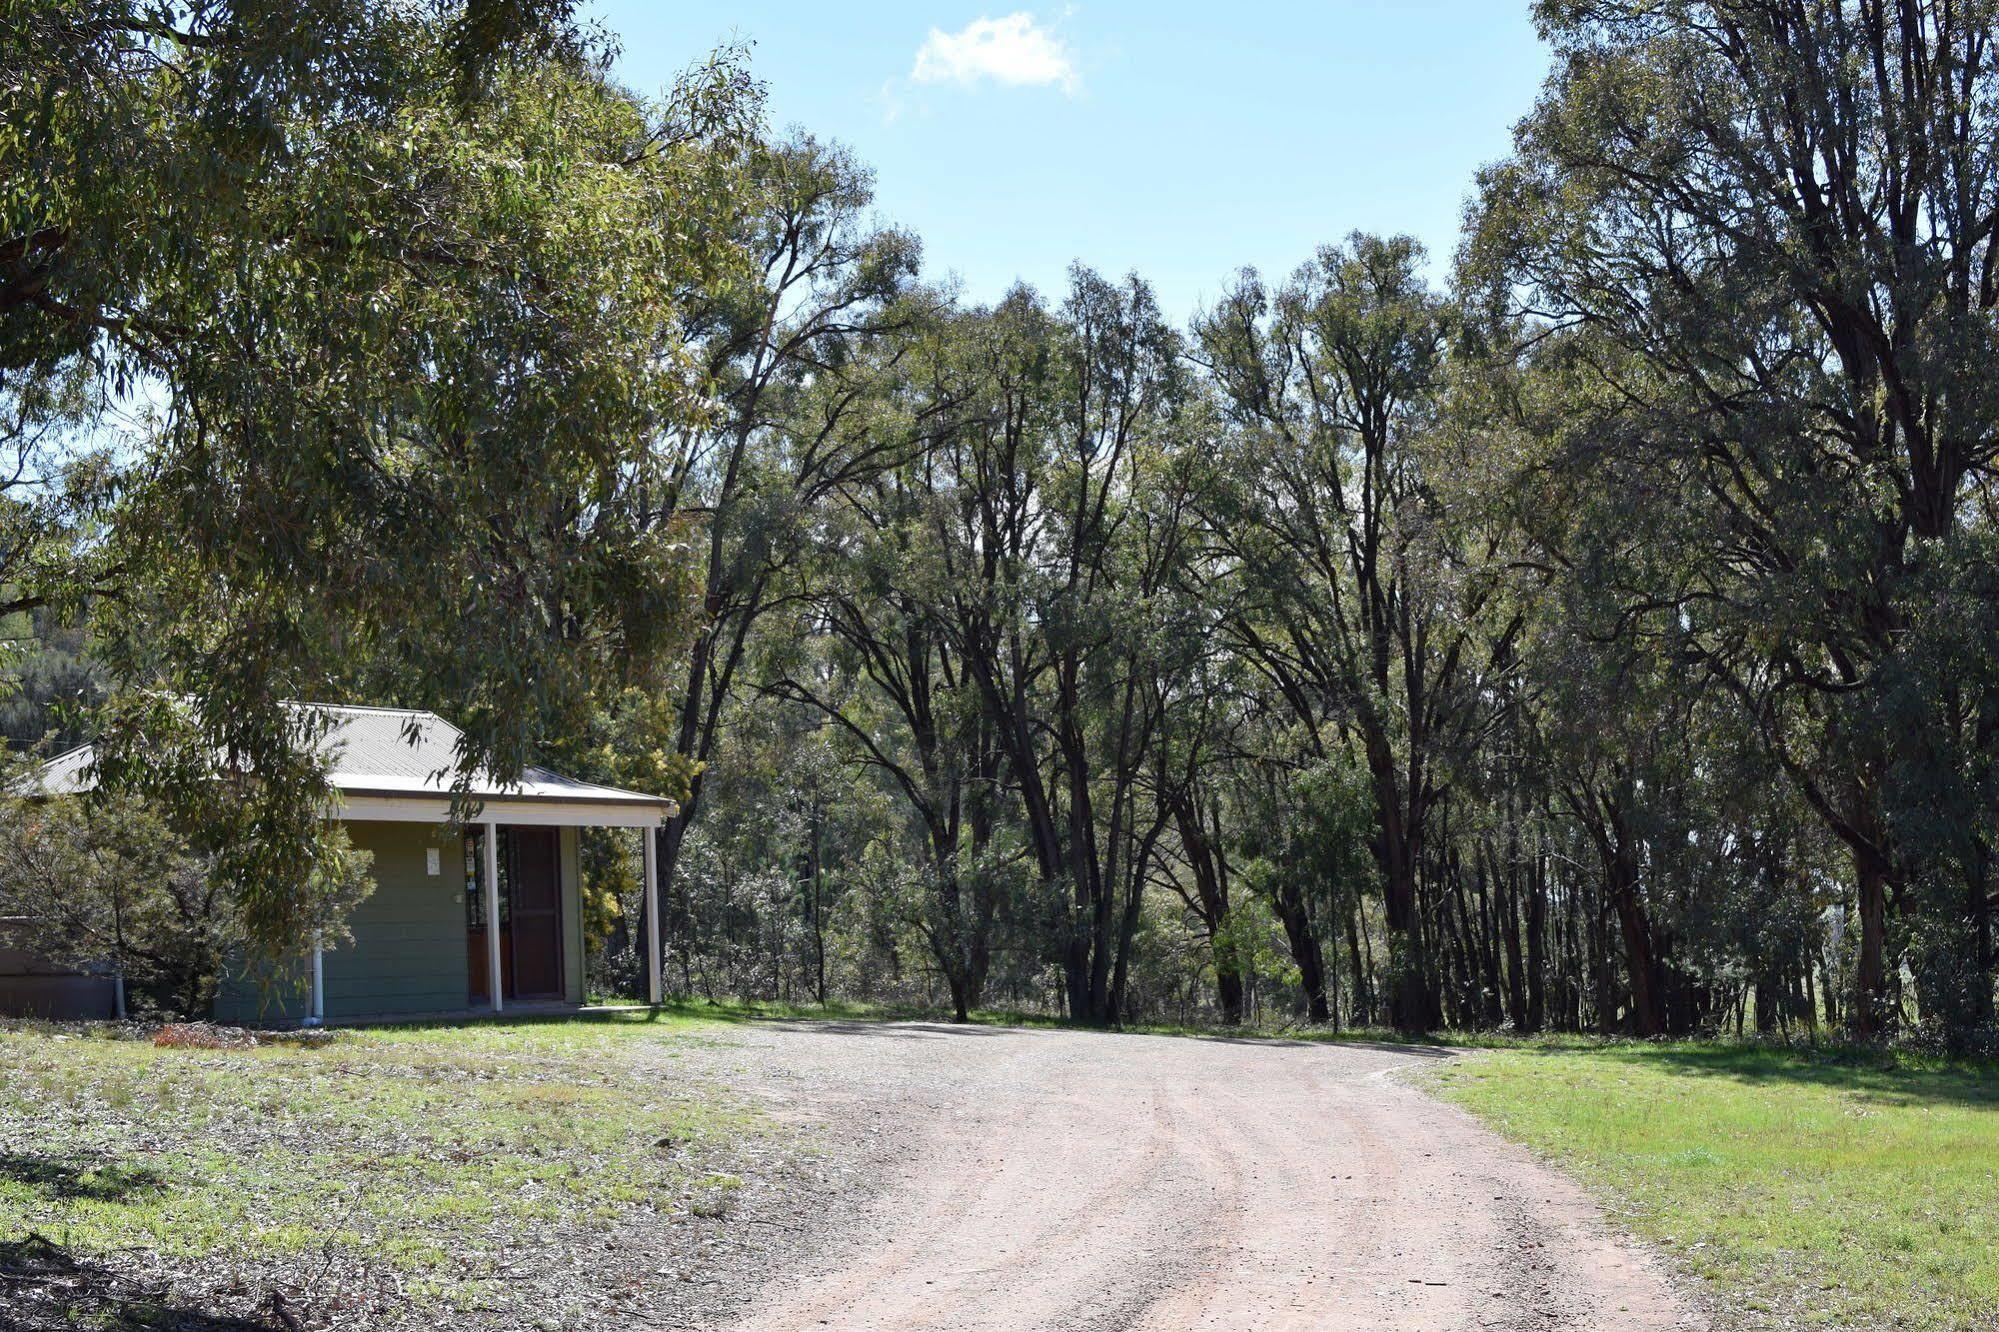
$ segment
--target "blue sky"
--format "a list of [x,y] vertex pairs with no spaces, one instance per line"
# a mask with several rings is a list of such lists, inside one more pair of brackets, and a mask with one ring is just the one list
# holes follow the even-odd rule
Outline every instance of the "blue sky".
[[1218,295],[1236,267],[1253,264],[1274,277],[1353,229],[1411,233],[1430,247],[1437,275],[1444,273],[1475,170],[1506,153],[1511,125],[1529,109],[1547,64],[1522,0],[1329,0],[1313,3],[1084,3],[1030,7],[893,0],[843,4],[764,0],[728,5],[595,0],[586,11],[621,37],[620,78],[642,92],[657,92],[690,61],[732,37],[753,42],[753,69],[769,85],[771,120],[844,142],[877,171],[879,211],[923,236],[929,273],[958,273],[970,298],[989,302],[1019,278],[1058,296],[1075,258],[1116,276],[1135,269],[1152,281],[1176,320]]

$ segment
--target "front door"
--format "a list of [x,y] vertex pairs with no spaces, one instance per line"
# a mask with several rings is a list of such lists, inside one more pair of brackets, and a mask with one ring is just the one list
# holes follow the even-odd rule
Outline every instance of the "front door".
[[503,856],[502,883],[509,896],[512,973],[506,997],[522,999],[560,999],[563,995],[560,863],[556,828],[515,827],[503,829],[501,848]]
[[[559,834],[555,828],[501,827],[497,854],[499,873],[499,925],[503,997],[511,1001],[564,998]],[[465,838],[469,1003],[489,1003],[487,927],[482,872],[481,830]]]

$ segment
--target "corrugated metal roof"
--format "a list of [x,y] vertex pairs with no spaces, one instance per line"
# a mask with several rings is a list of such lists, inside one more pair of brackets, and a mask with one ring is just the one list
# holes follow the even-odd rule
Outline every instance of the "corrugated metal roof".
[[[289,706],[316,711],[332,719],[319,748],[330,757],[330,784],[344,795],[453,795],[457,761],[456,745],[462,733],[431,711],[302,703]],[[466,793],[472,800],[534,800],[652,806],[669,809],[675,804],[667,798],[581,781],[542,767],[528,767],[516,783],[500,784],[482,770],[475,772]],[[92,746],[84,745],[51,758],[38,773],[40,789],[51,795],[79,794],[93,785],[87,771],[95,756]]]
[[85,744],[59,754],[49,760],[31,777],[23,777],[19,786],[12,789],[15,795],[31,795],[38,791],[50,795],[78,795],[95,785],[85,771],[94,759],[94,746]]

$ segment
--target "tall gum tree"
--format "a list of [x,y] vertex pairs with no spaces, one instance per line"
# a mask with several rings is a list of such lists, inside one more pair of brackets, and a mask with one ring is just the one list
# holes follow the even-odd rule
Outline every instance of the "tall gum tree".
[[[1517,130],[1514,158],[1486,173],[1464,268],[1500,317],[1526,319],[1530,339],[1563,338],[1621,410],[1616,445],[1656,504],[1678,506],[1699,577],[1645,588],[1625,609],[1685,621],[1693,658],[1737,696],[1772,754],[1851,856],[1859,939],[1849,1017],[1856,1036],[1875,1037],[1891,1022],[1891,922],[1901,906],[1941,899],[1946,951],[1969,947],[1985,982],[1955,1028],[1976,1024],[1991,1004],[1990,814],[1978,793],[1989,782],[1990,669],[1924,683],[1910,648],[1926,604],[1968,589],[1986,563],[1999,407],[1992,376],[1999,269],[1999,85],[1992,3],[1913,4],[1879,0],[1681,0],[1649,6],[1546,0],[1535,11],[1556,65],[1539,105]],[[1911,836],[1939,804],[1968,836]]]
[[[275,952],[313,929],[313,866],[333,849],[321,815],[328,792],[290,698],[319,696],[359,658],[395,662],[414,688],[450,696],[468,737],[459,767],[510,774],[608,682],[663,658],[687,617],[676,551],[653,532],[667,478],[653,441],[708,410],[680,322],[688,293],[716,285],[735,263],[736,164],[757,130],[758,94],[733,58],[695,68],[656,106],[619,91],[567,4],[388,6],[349,0],[312,4],[67,0],[7,7],[0,53],[0,363],[87,378],[95,404],[81,431],[134,395],[151,406],[127,451],[102,545],[127,582],[99,622],[108,659],[136,696],[106,718],[100,777],[163,798],[180,823],[224,847],[216,873],[244,895],[251,944]],[[168,753],[214,756],[206,779],[160,758]]]
[[960,396],[971,392],[956,351],[962,320],[945,318],[899,339],[873,378],[869,409],[854,413],[843,427],[867,438],[856,450],[898,461],[842,487],[814,526],[813,548],[803,563],[789,647],[777,649],[781,666],[764,687],[769,694],[807,704],[838,725],[860,768],[885,778],[919,826],[926,883],[907,921],[925,941],[948,988],[955,1018],[963,1022],[982,1001],[1000,896],[992,859],[1001,813],[1000,751],[957,649],[938,616],[944,562],[937,543],[950,521],[956,481],[943,440],[962,424]]
[[1350,736],[1369,775],[1375,814],[1373,849],[1380,866],[1390,938],[1389,1017],[1404,1030],[1427,1030],[1440,1019],[1420,911],[1420,882],[1430,819],[1446,780],[1439,759],[1474,725],[1476,674],[1483,656],[1504,647],[1481,640],[1477,617],[1458,614],[1438,562],[1436,503],[1424,471],[1422,438],[1434,429],[1443,385],[1450,308],[1418,276],[1420,251],[1413,241],[1356,235],[1343,247],[1329,247],[1274,293],[1251,273],[1196,325],[1197,345],[1238,428],[1231,440],[1238,480],[1208,524],[1254,588],[1254,610],[1231,621],[1237,644],[1316,738],[1320,760]]
[[693,774],[681,811],[659,834],[661,890],[676,906],[675,930],[687,934],[685,895],[675,891],[675,868],[704,801],[702,770],[714,753],[759,621],[797,590],[786,578],[805,548],[801,533],[822,500],[894,461],[896,443],[846,429],[849,416],[865,404],[880,362],[865,353],[870,342],[907,328],[920,248],[908,233],[877,227],[870,218],[873,178],[842,149],[800,136],[752,150],[747,165],[749,200],[739,227],[754,264],[739,280],[704,292],[687,313],[717,413],[665,439],[679,512],[693,521],[701,602],[697,626],[681,679],[670,688],[678,720],[672,743]]
[[1163,321],[1149,288],[1135,278],[1116,284],[1081,268],[1072,271],[1070,296],[1054,314],[1024,288],[965,325],[962,356],[975,391],[964,395],[961,424],[942,441],[953,482],[950,503],[936,507],[943,588],[935,611],[989,720],[1042,890],[1051,959],[1061,974],[1066,1011],[1076,1022],[1119,1022],[1143,894],[1169,817],[1144,784],[1159,737],[1161,700],[1150,670],[1161,650],[1191,521],[1182,491],[1165,466],[1174,408],[1187,390],[1177,337]]

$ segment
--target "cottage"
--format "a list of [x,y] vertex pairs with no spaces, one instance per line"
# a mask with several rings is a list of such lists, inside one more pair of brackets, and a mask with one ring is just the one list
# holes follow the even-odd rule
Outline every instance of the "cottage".
[[[609,827],[654,830],[679,811],[670,799],[584,782],[536,766],[510,784],[476,776],[465,795],[478,806],[473,822],[451,826],[458,730],[432,712],[313,704],[330,722],[324,741],[337,803],[330,813],[345,823],[353,845],[372,853],[375,889],[349,920],[352,941],[300,961],[310,980],[303,986],[266,986],[238,974],[225,979],[215,1007],[219,1021],[307,1023],[557,1009],[584,1002],[578,828]],[[644,835],[643,852],[648,990],[652,1003],[661,998],[655,838]],[[41,770],[42,788],[52,796],[88,790],[93,751],[84,746],[55,757]]]

